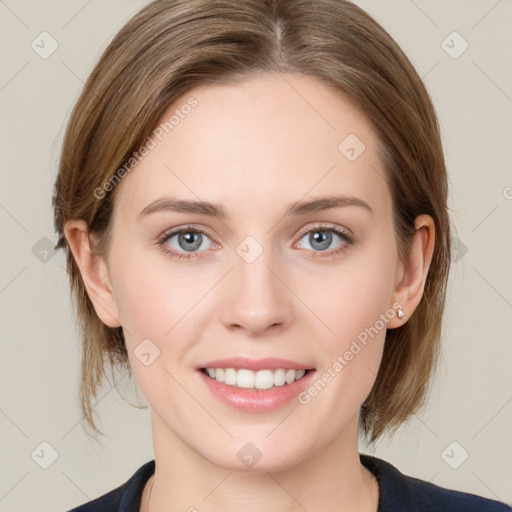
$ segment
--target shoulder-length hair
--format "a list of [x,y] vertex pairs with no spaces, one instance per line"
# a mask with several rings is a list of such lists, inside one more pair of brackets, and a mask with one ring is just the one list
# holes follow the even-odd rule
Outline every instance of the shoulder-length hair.
[[419,214],[429,214],[435,221],[435,247],[422,298],[416,310],[404,325],[387,331],[382,361],[373,387],[361,408],[360,425],[369,443],[394,430],[424,404],[439,354],[442,320],[450,262],[450,224],[447,206],[447,178],[437,116],[423,82],[399,46],[379,24],[355,4],[341,0],[155,0],[130,19],[109,44],[90,75],[73,110],[65,134],[53,200],[58,246],[66,248],[68,271],[75,310],[81,328],[82,356],[80,396],[82,412],[89,428],[100,433],[93,419],[94,401],[105,374],[105,356],[112,370],[119,365],[131,374],[122,328],[109,328],[100,321],[87,294],[80,273],[63,233],[65,222],[81,218],[99,239],[98,254],[106,254],[117,186],[105,187],[141,148],[169,104],[199,85],[241,82],[253,73],[294,73],[314,77],[350,99],[376,131],[381,161],[393,199],[393,219],[399,257],[405,262],[415,230],[414,221]]

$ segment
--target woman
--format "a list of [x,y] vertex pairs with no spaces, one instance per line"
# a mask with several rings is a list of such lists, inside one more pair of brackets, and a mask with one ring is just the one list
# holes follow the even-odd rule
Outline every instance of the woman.
[[54,196],[55,220],[61,247],[66,248],[69,274],[83,334],[82,407],[89,426],[97,432],[91,406],[104,373],[104,357],[127,368],[150,403],[155,460],[143,465],[124,486],[73,510],[165,511],[285,510],[394,511],[399,510],[508,511],[506,504],[439,487],[402,474],[388,462],[358,452],[358,430],[372,443],[395,430],[423,404],[438,354],[450,258],[450,231],[446,173],[436,116],[425,87],[405,55],[384,29],[354,4],[338,0],[245,0],[238,2],[195,0],[156,0],[131,19],[115,37],[89,77],[68,124]]

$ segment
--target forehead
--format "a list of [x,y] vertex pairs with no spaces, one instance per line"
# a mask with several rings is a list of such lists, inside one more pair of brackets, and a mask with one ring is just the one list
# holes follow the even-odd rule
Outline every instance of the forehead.
[[240,84],[212,85],[191,90],[168,107],[150,137],[154,146],[123,180],[116,208],[131,218],[151,202],[165,195],[186,199],[210,201],[223,205],[229,216],[242,214],[253,215],[263,205],[277,213],[281,207],[299,199],[335,193],[357,196],[370,203],[376,210],[388,208],[390,199],[377,151],[377,140],[369,122],[345,97],[314,78],[289,74],[254,77]]

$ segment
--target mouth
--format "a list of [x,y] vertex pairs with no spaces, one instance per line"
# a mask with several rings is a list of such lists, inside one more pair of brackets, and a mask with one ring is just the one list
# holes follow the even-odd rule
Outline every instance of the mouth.
[[262,369],[255,371],[245,368],[235,368],[205,367],[198,370],[211,379],[228,386],[236,389],[257,390],[262,391],[282,387],[286,387],[302,379],[307,375],[316,370],[314,369],[286,369],[282,368],[274,369]]

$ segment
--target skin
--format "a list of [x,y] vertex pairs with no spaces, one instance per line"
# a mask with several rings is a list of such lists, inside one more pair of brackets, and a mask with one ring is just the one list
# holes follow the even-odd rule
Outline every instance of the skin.
[[[202,383],[195,366],[209,360],[240,355],[256,359],[272,355],[306,363],[320,375],[346,351],[359,333],[399,302],[408,316],[400,320],[394,313],[386,328],[397,328],[409,319],[421,299],[434,245],[434,223],[427,214],[416,218],[417,233],[407,262],[399,262],[393,225],[391,197],[377,153],[375,135],[366,119],[345,99],[313,78],[287,74],[248,78],[244,84],[211,86],[190,91],[161,117],[167,119],[193,95],[199,103],[118,185],[110,250],[105,259],[92,255],[84,221],[69,221],[65,234],[84,278],[87,291],[101,320],[111,327],[122,325],[135,378],[151,407],[152,428],[156,466],[155,475],[146,486],[141,510],[147,510],[148,489],[152,489],[149,510],[250,511],[262,512],[308,510],[377,511],[379,484],[358,460],[358,413],[375,380],[384,348],[384,328],[305,406],[294,399],[282,409],[264,413],[242,413],[219,402]],[[137,213],[164,195],[219,203],[229,215],[225,221],[196,213],[158,212],[137,221]],[[190,224],[207,232],[191,260],[170,258],[156,242],[164,232]],[[358,206],[337,207],[296,217],[284,215],[288,205],[330,194],[350,195],[368,202],[374,214]],[[329,223],[354,235],[352,246],[334,234],[331,243],[323,252],[308,233],[325,230],[318,223]],[[355,161],[349,161],[337,148],[348,134],[356,134],[367,148]],[[147,367],[134,354],[134,349],[147,337],[159,348],[160,356]],[[253,263],[246,263],[235,250],[250,234],[264,251]],[[261,451],[262,457],[251,469],[242,464],[236,453],[249,441]],[[190,254],[175,235],[166,245],[183,254]]]

